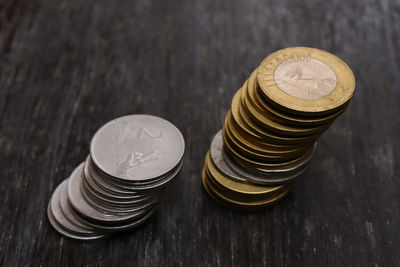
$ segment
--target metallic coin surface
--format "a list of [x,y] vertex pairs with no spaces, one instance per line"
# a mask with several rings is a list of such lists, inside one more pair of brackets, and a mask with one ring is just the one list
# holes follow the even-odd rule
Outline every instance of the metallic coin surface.
[[281,90],[290,95],[299,98],[308,100],[320,98],[329,94],[334,90],[337,84],[337,78],[335,73],[331,67],[325,63],[319,60],[311,58],[297,58],[297,60],[287,60],[278,65],[274,72],[274,78],[277,85]]
[[218,169],[228,177],[233,180],[239,181],[242,182],[247,181],[247,180],[239,176],[230,169],[226,163],[222,155],[223,151],[223,141],[221,133],[221,131],[219,131],[214,137],[211,144],[210,151],[210,156],[213,162]]
[[269,195],[274,192],[280,190],[286,186],[262,186],[255,184],[245,182],[241,181],[234,181],[226,177],[217,170],[210,159],[210,155],[211,154],[207,153],[206,158],[206,162],[205,166],[209,171],[212,177],[223,187],[235,192],[248,195],[262,195],[264,196]]
[[326,113],[335,111],[349,101],[354,92],[355,86],[355,78],[350,68],[339,58],[325,51],[313,48],[303,47],[294,47],[281,50],[271,54],[263,60],[258,69],[257,79],[262,92],[271,101],[284,109],[306,115]]
[[93,161],[97,167],[105,173],[116,178],[132,181],[137,181],[153,179],[173,169],[181,161],[184,151],[184,140],[182,135],[178,129],[171,123],[161,118],[149,115],[130,115],[113,120],[101,127],[95,134],[92,139],[90,147],[90,154]]
[[72,173],[70,179],[68,183],[68,199],[71,205],[76,212],[87,220],[92,221],[99,222],[105,224],[113,224],[122,223],[133,220],[133,219],[142,215],[142,212],[140,211],[126,215],[116,215],[111,213],[105,212],[100,211],[94,208],[89,204],[87,202],[83,196],[81,188],[83,172],[83,162]]
[[67,193],[68,184],[68,179],[64,181],[67,182],[61,188],[60,196],[60,200],[59,204],[61,208],[61,210],[67,220],[78,227],[81,228],[85,229],[89,231],[94,231],[93,227],[76,217],[80,216],[79,215],[75,213],[69,203]]
[[255,168],[254,166],[250,168],[245,168],[240,165],[227,154],[224,149],[223,157],[227,163],[236,174],[246,179],[251,182],[259,184],[270,185],[275,185],[292,182],[293,180],[303,172],[309,160],[312,156],[311,152],[308,157],[304,160],[295,164],[281,167],[269,168]]
[[92,236],[97,234],[93,231],[93,230],[81,227],[74,224],[69,220],[68,220],[64,214],[64,213],[61,208],[60,201],[62,190],[63,187],[67,186],[67,182],[65,181],[64,181],[57,187],[53,194],[50,202],[50,206],[51,212],[53,217],[57,222],[64,230],[69,232],[73,234],[85,236]]
[[207,193],[220,204],[228,208],[232,208],[239,211],[243,211],[247,212],[256,211],[262,210],[276,203],[286,196],[290,192],[290,188],[285,191],[279,195],[267,200],[254,202],[243,202],[230,199],[220,193],[213,187],[209,183],[207,175],[204,167],[203,169],[202,180],[203,186]]
[[47,213],[50,224],[52,225],[55,230],[64,236],[72,239],[83,240],[89,240],[100,239],[106,237],[106,235],[101,234],[89,236],[79,235],[75,234],[65,230],[55,219],[52,213],[50,204],[49,202],[47,209]]

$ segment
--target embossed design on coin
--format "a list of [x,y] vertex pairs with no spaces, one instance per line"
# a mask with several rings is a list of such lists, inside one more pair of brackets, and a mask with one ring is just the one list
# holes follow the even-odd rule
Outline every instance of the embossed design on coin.
[[92,140],[90,152],[92,160],[96,166],[106,174],[121,179],[132,181],[141,181],[154,179],[172,170],[180,161],[184,152],[184,142],[183,137],[177,128],[169,122],[163,119],[149,115],[131,115],[116,119],[106,124],[97,131]]
[[161,130],[157,133],[152,133],[151,131],[140,125],[135,124],[131,122],[121,121],[123,122],[119,122],[117,126],[119,131],[118,137],[118,141],[123,142],[127,140],[127,139],[134,138],[140,139],[146,136],[147,137],[151,138],[156,139],[162,138],[163,134]]
[[145,154],[137,152],[131,152],[124,160],[118,161],[116,166],[115,173],[119,176],[123,176],[128,175],[128,172],[134,169],[144,163],[154,161],[158,159],[160,159],[161,158],[157,156],[158,152],[157,150]]
[[335,89],[337,82],[337,77],[334,71],[326,64],[322,61],[307,57],[302,58],[296,58],[287,60],[282,63],[275,69],[274,76],[275,82],[280,89],[286,93],[292,96],[308,100],[320,98],[329,94]]

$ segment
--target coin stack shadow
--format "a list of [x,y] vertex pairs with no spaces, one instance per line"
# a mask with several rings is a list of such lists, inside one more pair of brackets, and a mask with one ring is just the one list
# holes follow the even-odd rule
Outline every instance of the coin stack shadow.
[[[55,190],[49,202],[47,211],[49,220],[55,229],[66,237],[82,240],[98,239],[109,235],[114,232],[132,228],[146,221],[154,213],[159,197],[160,189],[173,179],[181,169],[184,146],[184,140],[179,130],[170,123],[160,118],[148,115],[131,115],[122,117],[108,123],[98,130],[92,139],[90,153],[85,162],[79,165],[72,173],[70,177],[62,182]],[[149,153],[126,152],[133,148],[141,150],[153,150]],[[111,156],[128,155],[124,160],[118,161]],[[119,168],[108,169],[107,164],[116,162]],[[160,136],[152,135],[148,127],[153,127],[152,131],[159,131]],[[159,161],[164,155],[169,156],[167,160]],[[171,152],[171,144],[179,147]],[[126,171],[131,167],[133,175]],[[147,161],[148,165],[142,164]]]
[[259,210],[274,204],[288,194],[295,178],[304,171],[316,148],[317,139],[346,108],[354,91],[355,85],[354,77],[349,67],[337,57],[324,51],[311,48],[297,47],[284,49],[271,54],[253,72],[244,84],[233,97],[231,107],[226,116],[222,131],[218,132],[212,141],[210,150],[206,155],[202,178],[203,186],[211,197],[224,206],[238,210],[246,211]]

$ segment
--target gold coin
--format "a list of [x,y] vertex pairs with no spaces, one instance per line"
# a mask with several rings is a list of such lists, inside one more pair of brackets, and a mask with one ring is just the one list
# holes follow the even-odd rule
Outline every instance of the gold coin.
[[228,131],[225,128],[222,132],[222,135],[225,142],[229,143],[230,147],[233,147],[235,151],[239,153],[244,157],[251,159],[257,162],[269,163],[280,162],[288,161],[296,158],[305,153],[311,147],[305,147],[300,150],[291,151],[291,152],[272,153],[268,153],[262,154],[251,151],[244,146],[229,135]]
[[300,146],[292,146],[270,147],[262,147],[256,144],[250,142],[243,138],[239,134],[238,136],[231,130],[229,125],[228,120],[225,120],[223,131],[225,131],[227,136],[235,143],[242,147],[249,153],[253,153],[258,156],[271,155],[279,155],[296,154],[300,154],[309,147],[312,143],[307,143]]
[[350,68],[339,58],[327,52],[318,49],[305,47],[294,47],[281,50],[271,54],[263,60],[258,69],[257,78],[262,94],[273,103],[291,113],[301,114],[306,116],[311,115],[331,113],[339,109],[350,100],[354,92],[355,86],[355,78]]
[[227,152],[234,157],[237,161],[244,162],[248,166],[252,166],[256,168],[264,168],[268,169],[270,167],[279,167],[288,165],[296,163],[296,161],[301,159],[305,154],[309,154],[312,149],[307,150],[304,154],[296,157],[287,159],[286,157],[266,157],[262,160],[249,157],[248,155],[242,154],[240,150],[231,143],[229,139],[227,139],[225,135],[222,135]]
[[311,154],[312,154],[314,149],[312,148],[305,153],[299,157],[292,160],[283,162],[267,163],[259,162],[245,157],[239,153],[224,139],[224,142],[226,149],[227,147],[226,151],[236,162],[242,166],[246,167],[263,169],[275,169],[288,168],[291,166],[295,166],[299,162],[301,162]]
[[261,110],[267,116],[271,119],[283,124],[298,126],[315,126],[324,124],[332,122],[334,119],[343,113],[347,106],[347,104],[342,108],[335,113],[322,117],[302,117],[298,115],[296,116],[291,116],[285,113],[273,108],[269,103],[264,100],[260,92],[261,89],[259,88],[257,78],[257,68],[249,78],[248,83],[248,95],[252,102],[256,102],[260,106]]
[[314,137],[314,135],[303,137],[290,137],[282,136],[272,133],[266,131],[262,129],[251,121],[251,120],[245,112],[244,113],[242,107],[240,104],[241,91],[239,90],[234,96],[231,106],[232,116],[233,119],[239,127],[251,137],[262,142],[264,141],[269,143],[276,144],[297,144],[313,140],[319,136]]
[[280,123],[266,116],[267,112],[261,112],[256,108],[252,105],[247,96],[248,87],[246,82],[246,85],[241,88],[242,93],[241,97],[243,110],[247,112],[253,120],[258,125],[267,130],[277,134],[283,134],[283,135],[296,137],[297,136],[306,136],[321,132],[326,130],[327,126],[324,125],[315,127],[316,126],[310,127],[298,127],[292,126],[285,124]]
[[274,197],[274,196],[278,195],[290,187],[291,185],[289,184],[273,186],[258,185],[247,182],[242,182],[234,181],[226,177],[220,172],[218,170],[209,158],[209,154],[204,166],[206,173],[208,177],[208,184],[212,187],[222,195],[230,199],[245,202],[264,201]]
[[210,158],[209,151],[206,156],[206,160],[205,165],[207,170],[208,169],[211,175],[216,181],[219,184],[223,187],[228,189],[233,192],[245,195],[245,196],[249,195],[264,196],[264,197],[280,191],[281,190],[287,188],[288,185],[268,186],[262,186],[250,183],[239,182],[228,178],[221,174],[218,170],[213,163]]
[[230,199],[225,196],[221,194],[214,188],[208,183],[208,178],[204,167],[203,170],[202,180],[203,186],[208,194],[221,205],[231,209],[235,209],[241,211],[256,211],[264,209],[276,203],[283,198],[289,193],[291,188],[287,189],[278,195],[270,199],[262,201],[254,202],[243,202]]
[[242,144],[252,151],[260,153],[264,153],[262,152],[269,153],[267,152],[273,153],[279,151],[286,152],[290,152],[294,151],[301,150],[309,144],[314,142],[307,143],[293,144],[279,144],[268,143],[263,140],[253,138],[249,136],[237,126],[235,122],[232,118],[231,111],[229,111],[226,118],[224,128],[232,134],[232,136]]
[[[267,130],[260,127],[252,121],[243,106],[238,104],[238,118],[241,122],[241,124],[247,126],[247,129],[250,129],[258,135],[262,141],[275,144],[299,144],[307,142],[311,142],[315,140],[319,137],[323,130],[314,134],[305,136],[294,136],[280,135],[276,133],[273,133]],[[233,104],[234,101],[240,101],[240,98],[234,98],[232,103],[232,107],[236,107],[237,103]],[[235,114],[233,109],[232,111],[232,115]],[[235,122],[237,117],[234,117]]]

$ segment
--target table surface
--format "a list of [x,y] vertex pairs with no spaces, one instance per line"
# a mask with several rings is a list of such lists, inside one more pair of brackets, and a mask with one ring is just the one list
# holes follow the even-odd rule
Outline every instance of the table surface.
[[[400,147],[399,137],[400,129],[400,2],[395,0],[379,1],[324,1],[256,0],[226,1],[205,0],[189,1],[140,1],[126,0],[104,1],[52,0],[12,1],[0,0],[0,7],[0,262],[0,266],[123,266],[392,266],[400,264],[400,183],[399,179]],[[201,187],[201,168],[212,137],[221,127],[232,97],[254,68],[271,52],[290,46],[312,46],[332,52],[348,63],[356,75],[357,87],[349,108],[320,139],[317,151],[308,169],[296,183],[290,195],[279,204],[263,212],[251,214],[238,213],[223,208],[209,198]],[[184,167],[179,177],[164,191],[157,211],[150,221],[136,229],[116,234],[109,239],[92,242],[79,242],[62,238],[50,225],[46,216],[46,206],[54,189],[88,154],[91,137],[99,127],[109,120],[123,115],[141,113],[153,114],[171,121],[182,131],[186,141]]]

